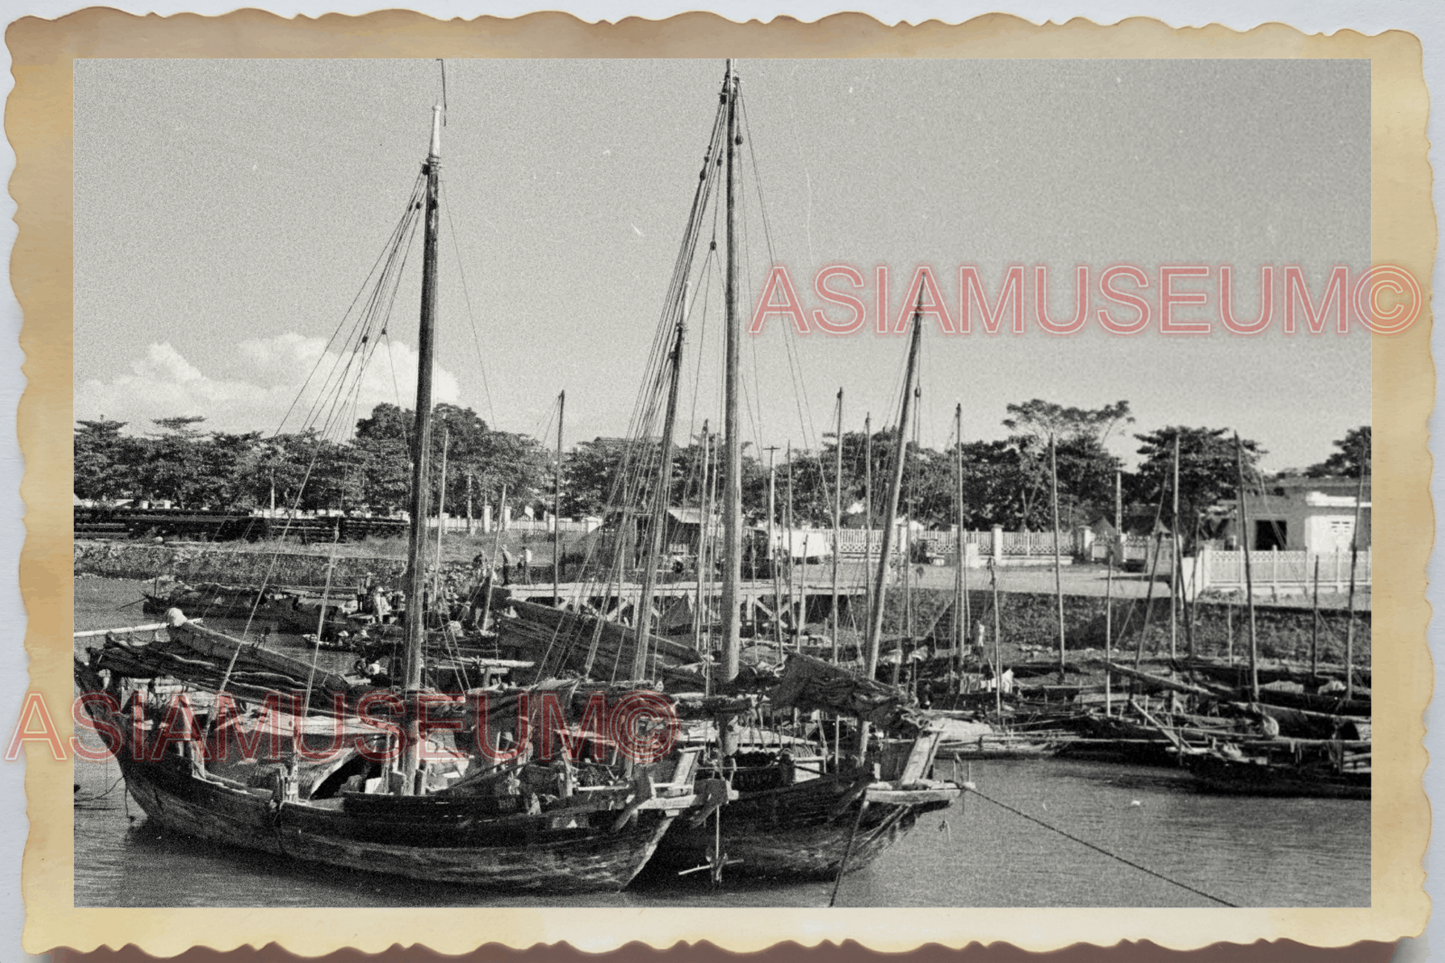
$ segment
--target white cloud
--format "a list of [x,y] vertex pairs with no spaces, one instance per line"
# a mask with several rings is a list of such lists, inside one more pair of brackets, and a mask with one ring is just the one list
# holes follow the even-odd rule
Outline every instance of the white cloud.
[[[81,419],[107,418],[127,422],[138,432],[148,431],[152,419],[176,416],[204,415],[206,429],[239,432],[258,430],[269,434],[286,418],[283,431],[299,430],[310,420],[318,425],[331,412],[332,422],[346,433],[379,402],[414,406],[417,358],[409,345],[384,340],[368,357],[364,366],[348,354],[349,369],[335,350],[327,351],[324,339],[290,333],[266,339],[242,341],[230,355],[224,371],[205,372],[192,364],[169,343],[152,343],[142,357],[130,362],[131,371],[107,381],[88,380],[75,385],[75,417]],[[456,403],[460,395],[456,376],[438,366],[434,368],[433,391],[436,401]]]

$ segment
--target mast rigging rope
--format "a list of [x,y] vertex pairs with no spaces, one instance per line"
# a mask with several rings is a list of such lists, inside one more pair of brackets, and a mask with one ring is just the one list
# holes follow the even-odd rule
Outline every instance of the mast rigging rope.
[[1235,904],[1178,880],[1174,879],[1118,854],[1114,853],[987,795],[975,788],[966,788],[966,792],[970,792],[991,803],[1026,820],[1108,857],[1163,881],[1226,907],[1240,908]]

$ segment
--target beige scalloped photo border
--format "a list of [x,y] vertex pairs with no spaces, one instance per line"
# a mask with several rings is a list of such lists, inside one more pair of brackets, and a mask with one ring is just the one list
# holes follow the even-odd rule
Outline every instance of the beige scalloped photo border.
[[319,954],[348,945],[367,952],[420,942],[441,953],[461,953],[489,940],[519,947],[565,940],[584,950],[605,950],[636,939],[658,946],[705,939],[731,950],[755,950],[787,939],[806,944],[850,938],[874,949],[901,950],[932,941],[948,945],[998,941],[1041,952],[1081,941],[1101,944],[1145,939],[1173,948],[1288,938],[1318,946],[1396,939],[1422,931],[1429,909],[1421,863],[1429,833],[1422,713],[1431,694],[1432,666],[1426,643],[1425,569],[1434,531],[1426,425],[1434,397],[1429,298],[1436,239],[1426,127],[1428,104],[1419,39],[1407,33],[1306,35],[1286,25],[1270,24],[1242,33],[1218,26],[1180,30],[1143,18],[1105,27],[1081,20],[1037,26],[1012,16],[988,15],[958,25],[884,26],[864,15],[836,15],[808,25],[787,19],[739,24],[708,14],[591,25],[564,13],[443,22],[408,11],[288,20],[253,9],[213,18],[190,15],[139,17],[93,8],[55,20],[22,19],[6,32],[16,81],[4,122],[18,161],[10,189],[19,206],[11,280],[25,316],[21,337],[28,387],[18,410],[27,534],[19,572],[27,614],[31,688],[54,706],[68,706],[72,693],[72,510],[63,495],[72,489],[72,62],[78,58],[879,57],[981,58],[1364,58],[1372,64],[1372,263],[1405,267],[1423,287],[1424,311],[1407,333],[1373,339],[1374,494],[1376,554],[1373,596],[1375,731],[1382,749],[1374,761],[1372,907],[1356,909],[704,909],[316,909],[78,909],[73,906],[72,773],[42,745],[27,744],[28,845],[22,865],[28,951],[135,944],[152,954],[169,956],[196,944],[222,949],[276,942],[299,954]]

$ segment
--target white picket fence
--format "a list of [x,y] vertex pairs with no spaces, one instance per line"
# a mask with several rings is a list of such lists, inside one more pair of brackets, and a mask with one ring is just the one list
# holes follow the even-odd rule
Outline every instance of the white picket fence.
[[[998,555],[1005,557],[1052,557],[1056,548],[1052,531],[1036,532],[964,531],[964,544],[977,546],[977,555],[982,558]],[[843,556],[862,558],[868,545],[875,556],[880,552],[883,530],[846,529],[841,533],[840,552]],[[951,565],[957,556],[957,533],[944,531],[913,532],[912,541],[927,546],[927,554],[943,557]],[[1060,554],[1067,557],[1083,554],[1087,550],[1084,529],[1061,533],[1058,542]],[[901,537],[895,537],[894,553],[902,553]],[[994,541],[996,536],[1001,540],[997,552]]]
[[[840,556],[861,559],[867,554],[877,557],[881,549],[883,534],[882,529],[844,529],[840,532],[839,545]],[[912,542],[926,544],[928,554],[942,556],[950,560],[955,559],[957,552],[957,533],[933,531],[915,532],[911,536]],[[986,555],[992,552],[992,532],[966,531],[964,535],[965,543],[979,546],[979,555]],[[901,554],[903,538],[901,529],[894,534],[893,554]],[[827,534],[831,541],[831,531]]]
[[[514,518],[502,524],[502,530],[511,533],[528,534],[551,533],[554,529],[553,520],[529,518],[525,517]],[[599,520],[578,520],[564,518],[557,521],[555,528],[563,532],[590,532],[601,526]],[[445,521],[447,532],[466,532],[468,523],[465,517],[448,516]],[[472,520],[473,532],[479,534],[488,531],[485,527],[483,518],[477,517]],[[429,527],[436,528],[436,518],[429,518]]]
[[[1348,588],[1351,575],[1351,553],[1347,551],[1317,553],[1305,551],[1254,551],[1249,553],[1252,580],[1256,589],[1278,587],[1309,588],[1313,586],[1317,566],[1321,587],[1327,590],[1342,591]],[[1203,584],[1206,588],[1227,590],[1244,588],[1246,583],[1244,553],[1238,550],[1204,549],[1199,556]],[[1355,569],[1356,586],[1371,585],[1372,553],[1370,549],[1359,551]]]

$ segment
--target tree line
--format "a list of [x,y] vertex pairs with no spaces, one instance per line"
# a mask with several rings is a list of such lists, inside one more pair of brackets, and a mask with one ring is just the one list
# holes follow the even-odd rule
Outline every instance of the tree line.
[[[1057,470],[1061,522],[1066,526],[1114,517],[1117,482],[1126,516],[1171,514],[1176,437],[1178,441],[1180,518],[1195,528],[1211,506],[1237,491],[1238,452],[1251,478],[1264,451],[1253,439],[1240,439],[1226,428],[1171,426],[1133,435],[1141,461],[1129,472],[1106,444],[1134,421],[1127,401],[1087,410],[1037,400],[1007,406],[1006,439],[963,441],[961,485],[954,446],[940,451],[909,442],[900,511],[932,527],[952,525],[960,515],[969,529],[1045,530],[1052,526],[1052,461]],[[405,508],[410,482],[413,411],[382,403],[358,422],[353,437],[338,443],[312,431],[284,434],[207,432],[201,416],[157,419],[143,435],[125,434],[126,423],[106,419],[77,421],[74,438],[76,497],[99,501],[166,501],[179,507],[247,511],[264,508],[392,513]],[[470,409],[440,403],[434,410],[432,510],[445,486],[445,509],[455,516],[500,503],[504,491],[514,514],[551,512],[557,488],[556,453],[532,437],[494,429]],[[636,509],[652,500],[660,442],[598,437],[564,451],[561,468],[561,514],[604,516],[617,509],[623,491]],[[792,459],[775,458],[774,477],[779,521],[790,498],[797,524],[831,525],[838,438],[827,434],[819,452],[794,451]],[[873,520],[883,517],[897,428],[873,433],[843,433],[841,503],[852,520],[864,514],[870,461]],[[718,487],[715,456],[720,440],[716,434],[673,447],[668,504],[699,507]],[[1369,463],[1370,426],[1349,430],[1324,460],[1304,470],[1311,476],[1355,475]],[[767,516],[769,462],[745,445],[742,467],[744,511],[755,520]],[[446,453],[446,478],[440,475],[443,448]]]

